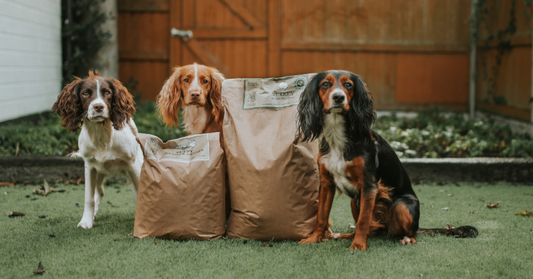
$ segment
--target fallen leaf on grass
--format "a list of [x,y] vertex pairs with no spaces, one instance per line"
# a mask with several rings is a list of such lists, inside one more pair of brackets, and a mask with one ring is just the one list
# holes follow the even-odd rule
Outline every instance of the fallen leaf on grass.
[[12,218],[13,217],[25,216],[25,213],[20,212],[16,212],[8,211],[4,213],[7,215],[7,216]]
[[44,271],[45,273],[44,268],[41,262],[39,262],[38,269],[33,272],[35,274],[39,274],[39,275],[44,273]]
[[489,204],[485,206],[489,208],[494,208],[498,207],[499,203],[495,203],[497,204]]
[[449,208],[448,207],[444,207],[444,208],[441,209],[443,210],[449,210]]
[[65,190],[60,190],[50,189],[50,187],[48,183],[47,183],[45,179],[43,185],[41,189],[34,189],[32,193],[34,194],[43,195],[41,196],[46,196],[50,193],[55,192],[59,192],[61,193],[67,191]]
[[533,216],[533,212],[530,212],[526,210],[521,210],[523,211],[519,211],[518,213],[515,214],[517,215],[526,217],[524,216]]
[[0,186],[5,186],[10,187],[14,186],[15,183],[13,182],[0,182]]
[[157,245],[161,242],[154,242],[154,245]]
[[263,242],[262,245],[262,247],[273,247],[273,245],[271,243],[267,242]]
[[454,195],[452,194],[448,194],[449,195],[446,195],[450,197]]
[[474,212],[470,212],[473,214],[479,213],[476,211],[472,211]]
[[109,201],[106,202],[109,204],[113,207],[119,207],[115,205],[114,205]]
[[43,219],[47,217],[44,215],[41,216],[38,216],[38,217]]
[[63,183],[65,185],[71,184],[75,184],[79,185],[78,181],[81,181],[78,179],[79,180],[71,179]]

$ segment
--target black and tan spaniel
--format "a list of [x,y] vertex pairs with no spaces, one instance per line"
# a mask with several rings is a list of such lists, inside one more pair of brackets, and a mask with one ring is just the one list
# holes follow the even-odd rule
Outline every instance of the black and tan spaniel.
[[354,238],[350,249],[367,250],[367,238],[373,234],[386,235],[399,238],[402,244],[415,243],[419,224],[419,201],[411,186],[411,182],[398,157],[386,140],[370,129],[374,119],[373,97],[359,76],[347,71],[328,71],[317,74],[310,82],[302,94],[298,108],[298,131],[304,141],[320,139],[320,152],[318,157],[321,179],[317,224],[312,235],[299,243],[314,243],[323,241],[331,235],[327,232],[329,216],[336,189],[352,198],[351,205],[353,216],[356,222],[356,229],[354,233],[345,235],[333,234],[333,238]]

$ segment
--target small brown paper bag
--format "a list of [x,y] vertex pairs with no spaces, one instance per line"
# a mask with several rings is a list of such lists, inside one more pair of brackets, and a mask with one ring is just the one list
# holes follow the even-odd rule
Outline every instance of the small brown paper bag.
[[270,79],[226,79],[223,84],[222,95],[225,112],[223,131],[228,169],[230,195],[232,208],[227,227],[227,236],[231,238],[244,238],[262,240],[300,240],[311,234],[315,226],[318,202],[319,176],[317,161],[318,142],[305,143],[296,140],[296,107],[300,95],[309,79],[308,75]]
[[143,149],[144,159],[139,182],[134,228],[134,236],[139,238],[152,237],[181,240],[189,239],[204,240],[209,240],[222,237],[225,231],[225,176],[224,153],[220,146],[220,140],[219,133],[195,135],[168,141],[164,144],[158,137],[147,134],[138,134],[137,139]]

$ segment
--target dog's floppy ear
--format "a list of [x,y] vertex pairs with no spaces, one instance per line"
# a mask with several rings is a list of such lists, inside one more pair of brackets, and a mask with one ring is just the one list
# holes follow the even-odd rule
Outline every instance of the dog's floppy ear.
[[113,92],[111,105],[110,112],[110,118],[113,124],[113,127],[117,130],[122,130],[124,121],[128,124],[130,119],[136,110],[134,105],[134,101],[132,96],[119,80],[109,78],[111,79],[105,79],[110,85]]
[[319,137],[322,132],[323,122],[323,104],[319,95],[319,82],[324,78],[324,74],[321,73],[314,76],[314,77],[308,84],[300,96],[299,103],[297,109],[297,136],[303,140],[303,141],[314,140]]
[[357,137],[365,142],[370,141],[372,137],[371,132],[371,126],[374,120],[375,116],[373,104],[373,96],[367,89],[366,85],[359,76],[351,73],[350,78],[354,84],[354,95],[350,103],[350,109],[347,116],[350,118],[351,128],[352,132],[359,136]]
[[77,77],[75,77],[74,81],[64,87],[61,92],[56,101],[52,106],[52,110],[60,116],[62,117],[62,121],[61,125],[67,128],[71,132],[77,131],[80,127],[80,123],[82,122],[83,110],[80,99],[78,95],[83,80]]
[[178,117],[179,110],[182,106],[182,101],[183,97],[181,89],[181,75],[180,68],[175,68],[173,73],[169,79],[166,82],[159,94],[157,98],[157,111],[162,117],[166,125],[171,127],[179,124]]
[[222,104],[221,97],[222,82],[224,81],[224,77],[219,71],[214,68],[209,68],[211,71],[211,89],[208,95],[208,99],[211,105],[212,109],[212,114],[216,123],[222,125],[223,118],[224,112]]

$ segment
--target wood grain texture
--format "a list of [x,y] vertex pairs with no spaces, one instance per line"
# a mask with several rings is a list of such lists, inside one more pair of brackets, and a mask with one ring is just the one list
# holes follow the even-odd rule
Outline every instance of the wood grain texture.
[[[132,94],[141,94],[143,100],[155,100],[156,97],[169,75],[169,62],[137,61],[122,61],[119,70],[119,78],[128,88]],[[132,81],[138,82],[135,90],[131,89]]]
[[268,57],[267,62],[267,72],[269,77],[275,77],[280,76],[281,72],[281,50],[280,46],[281,40],[281,0],[269,0],[268,13],[268,46],[267,53]]
[[169,10],[170,2],[175,0],[117,0],[118,11],[121,12],[166,12]]
[[[118,19],[119,37],[119,54],[124,54],[129,53],[128,59],[132,59],[131,54],[138,51],[142,57],[143,53],[156,53],[160,56],[168,56],[170,35],[169,21],[169,17],[168,13],[121,13]],[[124,59],[121,55],[119,59]]]
[[399,45],[403,44],[410,45],[433,45],[452,46],[468,44],[468,23],[470,7],[470,2],[461,0],[424,0],[401,1],[391,0],[378,1],[368,0],[305,0],[297,1],[283,1],[283,14],[282,23],[284,30],[282,37],[282,43],[298,42],[303,43],[331,43],[338,42],[356,44],[382,45],[387,44]]
[[398,54],[397,69],[396,101],[403,103],[466,103],[468,98],[468,56],[459,54],[455,55],[433,54],[434,55],[420,54]]
[[[487,20],[480,21],[479,26],[477,77],[476,105],[482,110],[524,120],[529,122],[532,105],[529,101],[531,97],[532,49],[531,20],[524,16],[521,12],[531,13],[531,8],[526,8],[523,1],[516,1],[515,19],[516,31],[512,34],[507,34],[501,39],[495,39],[489,40],[488,38],[507,28],[509,24],[512,1],[500,0],[488,0],[486,4],[488,13],[483,15]],[[502,41],[509,41],[509,47],[500,55],[497,47]],[[502,60],[498,64],[497,60]]]
[[[528,110],[532,107],[529,102],[531,91],[531,64],[524,61],[531,61],[532,57],[531,47],[515,47],[501,56],[501,64],[497,67],[496,62],[497,50],[490,50],[483,54],[478,54],[479,60],[484,54],[487,64],[486,68],[478,63],[478,80],[477,100],[479,104],[488,104],[486,105],[496,104],[502,106],[507,106],[511,109],[523,109]],[[504,98],[505,104],[496,102],[495,103],[494,98]],[[488,82],[491,77],[495,80],[493,86]],[[491,106],[485,107],[490,111]],[[493,67],[498,71],[493,71]],[[526,121],[529,117],[523,119]]]
[[[145,75],[131,70],[139,79],[139,86],[144,83],[154,86],[158,83],[146,80],[150,78],[161,81],[167,78],[172,67],[196,62],[219,68],[228,78],[274,77],[339,69],[352,71],[363,77],[374,96],[377,109],[424,109],[438,105],[444,108],[466,110],[468,78],[468,40],[470,1],[460,0],[413,0],[407,1],[385,0],[380,1],[366,0],[202,0],[195,1],[175,0],[121,0],[122,9],[119,15],[119,34],[121,67],[151,67],[153,73]],[[520,110],[519,116],[531,107],[528,102],[531,83],[531,65],[522,61],[531,61],[531,31],[518,13],[523,1],[517,1],[517,33],[510,38],[513,51],[503,56],[500,73],[496,81],[496,88],[507,101],[509,109],[497,108],[502,115],[513,109]],[[494,8],[489,21],[480,26],[481,38],[489,34],[483,29],[496,30],[503,28],[508,20],[508,0],[488,0],[488,5]],[[194,41],[184,42],[179,38],[170,38],[171,27],[194,31]],[[486,98],[487,84],[478,76],[477,101],[481,102]],[[487,59],[490,68],[495,58],[495,50],[487,50]],[[145,85],[144,91],[153,92],[161,89]],[[153,98],[153,93],[145,93],[144,99]],[[167,72],[159,70],[162,65],[167,65]],[[484,106],[485,111],[495,106]],[[162,77],[154,77],[157,72]]]

